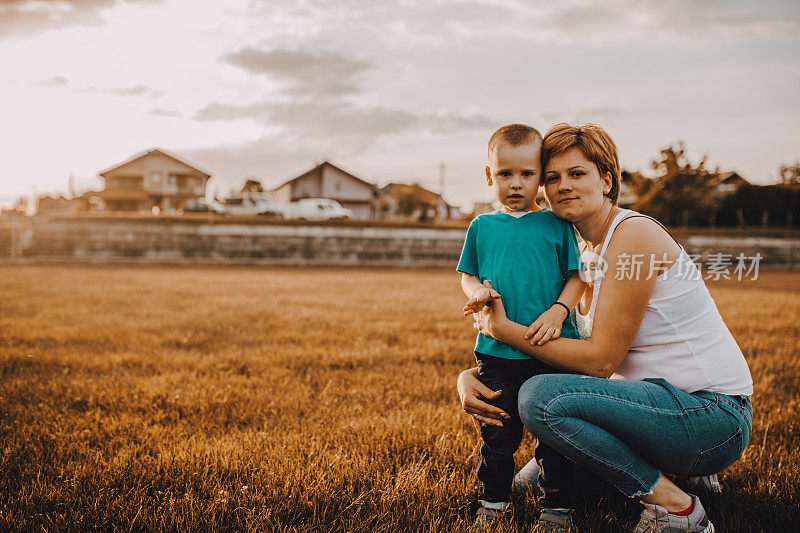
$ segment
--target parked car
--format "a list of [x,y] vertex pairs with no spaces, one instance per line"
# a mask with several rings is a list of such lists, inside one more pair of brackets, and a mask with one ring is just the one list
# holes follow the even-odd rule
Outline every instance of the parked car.
[[182,212],[187,213],[196,213],[219,212],[221,209],[221,205],[213,201],[210,201],[204,198],[191,198],[186,200]]
[[221,206],[223,214],[238,215],[256,215],[279,216],[285,216],[283,208],[275,202],[271,194],[266,192],[256,193],[243,192],[226,198]]
[[327,219],[346,219],[353,218],[353,212],[349,209],[344,208],[335,200],[324,198],[306,198],[290,203],[287,210],[287,217],[300,220]]

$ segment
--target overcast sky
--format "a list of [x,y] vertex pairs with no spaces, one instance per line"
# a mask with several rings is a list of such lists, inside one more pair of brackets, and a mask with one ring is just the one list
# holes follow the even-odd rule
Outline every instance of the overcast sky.
[[0,201],[7,202],[36,188],[41,193],[66,192],[70,172],[82,188],[102,186],[96,173],[150,147],[161,147],[211,173],[216,187],[225,191],[253,175],[272,187],[326,159],[371,182],[416,181],[438,191],[438,164],[446,163],[445,199],[464,207],[492,197],[482,178],[487,138],[495,128],[510,122],[525,122],[544,131],[557,122],[595,122],[606,128],[617,142],[624,168],[645,170],[662,147],[683,139],[693,159],[708,153],[710,164],[737,171],[758,184],[775,179],[778,165],[800,159],[800,3],[795,1],[633,0],[588,1],[448,0],[221,1],[173,0],[0,0]]

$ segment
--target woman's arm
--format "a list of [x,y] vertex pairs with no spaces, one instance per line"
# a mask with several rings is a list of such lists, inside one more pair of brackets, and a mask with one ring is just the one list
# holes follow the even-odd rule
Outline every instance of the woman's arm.
[[[677,259],[680,249],[658,225],[647,219],[639,217],[623,222],[614,233],[605,254],[608,264],[599,293],[591,339],[583,340],[559,338],[541,346],[533,346],[524,336],[527,328],[523,325],[512,322],[507,318],[501,300],[494,300],[490,308],[475,315],[476,329],[536,358],[553,367],[600,377],[609,377],[623,361],[639,329],[659,271],[651,271],[651,258],[671,264]],[[635,267],[640,264],[638,275],[635,270],[628,272],[628,267]]]

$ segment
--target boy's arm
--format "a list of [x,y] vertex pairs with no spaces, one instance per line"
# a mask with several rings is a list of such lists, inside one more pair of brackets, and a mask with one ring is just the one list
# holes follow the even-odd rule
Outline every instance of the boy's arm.
[[[586,288],[586,283],[581,278],[579,272],[574,271],[567,279],[564,287],[557,301],[568,306],[570,311],[577,306]],[[569,314],[566,310],[562,308],[565,313],[565,318]]]
[[501,297],[494,289],[489,289],[483,285],[480,279],[470,274],[462,272],[461,284],[462,290],[469,300],[463,308],[464,316],[471,314],[480,310],[488,303],[490,299],[495,299]]
[[586,283],[581,279],[579,273],[574,271],[568,278],[557,301],[546,311],[540,315],[528,329],[525,334],[525,339],[531,339],[531,343],[541,345],[560,336],[562,325],[570,313],[577,305],[586,287]]

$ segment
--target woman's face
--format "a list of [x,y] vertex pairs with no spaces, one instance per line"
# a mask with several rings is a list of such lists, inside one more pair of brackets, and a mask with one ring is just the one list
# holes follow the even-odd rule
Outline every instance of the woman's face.
[[587,159],[579,149],[572,148],[550,159],[544,171],[543,179],[544,193],[554,213],[561,218],[571,221],[575,221],[599,211],[609,199],[603,194],[610,189],[612,184],[610,173],[601,176],[596,165]]

